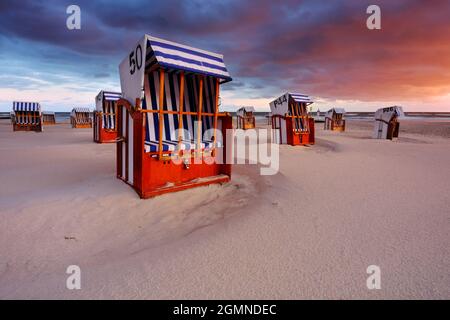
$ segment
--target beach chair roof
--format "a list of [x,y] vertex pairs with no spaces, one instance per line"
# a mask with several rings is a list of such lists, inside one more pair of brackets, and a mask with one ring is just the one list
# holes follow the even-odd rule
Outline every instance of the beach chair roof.
[[105,100],[112,101],[116,101],[120,99],[122,95],[121,93],[117,92],[103,91],[103,90],[98,94]]
[[141,39],[126,56],[119,66],[122,92],[125,99],[134,102],[136,98],[143,98],[142,92],[144,77],[144,73],[159,67],[172,71],[184,71],[187,73],[199,74],[218,78],[225,82],[232,80],[224,62],[223,55],[166,40],[148,35],[144,35]]
[[14,101],[13,104],[13,111],[26,111],[37,112],[41,112],[41,107],[39,103],[35,102],[22,102]]
[[402,107],[400,106],[393,106],[389,107],[383,108],[378,109],[375,113],[375,120],[379,120],[387,122],[391,120],[394,116],[400,117],[404,117],[404,113]]
[[245,113],[248,113],[255,112],[255,108],[251,106],[245,106],[240,108],[236,111],[236,114],[239,116],[244,116]]
[[298,93],[288,93],[293,99],[295,101],[301,103],[313,103],[313,102],[309,96],[304,94]]
[[77,107],[72,109],[72,113],[90,113],[90,112],[89,108]]
[[226,80],[231,80],[223,59],[223,55],[173,42],[147,35],[147,45],[146,68],[153,66],[155,64],[172,69],[178,69],[201,74],[212,76]]
[[239,112],[255,112],[255,108],[252,106],[245,106],[240,108],[236,111]]
[[119,100],[122,96],[122,94],[117,92],[113,92],[101,90],[99,93],[96,97],[96,110],[99,111],[103,111],[103,101],[115,101]]
[[55,112],[51,111],[42,111],[42,114],[45,115],[55,115]]
[[335,115],[336,114],[340,114],[344,115],[346,113],[344,108],[333,108],[329,110],[328,110],[326,114],[326,117],[331,118],[334,112]]
[[333,108],[334,112],[338,114],[345,114],[346,112],[344,108]]
[[287,114],[289,111],[289,99],[291,98],[296,102],[301,103],[305,103],[308,105],[313,103],[312,99],[307,95],[299,93],[293,93],[287,92],[270,103],[270,106],[272,114],[283,115]]

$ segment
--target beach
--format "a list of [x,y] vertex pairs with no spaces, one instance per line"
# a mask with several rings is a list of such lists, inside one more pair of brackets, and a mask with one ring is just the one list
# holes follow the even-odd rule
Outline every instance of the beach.
[[[316,145],[307,147],[280,145],[280,169],[277,175],[261,176],[257,165],[234,165],[231,183],[202,187],[142,200],[131,187],[115,177],[115,144],[96,144],[92,142],[92,129],[71,129],[67,123],[44,127],[44,132],[13,132],[9,120],[0,120],[0,299],[352,299],[450,299],[450,120],[401,120],[400,139],[392,141],[371,139],[373,121],[349,120],[345,133],[323,131],[323,124],[316,123]],[[78,265],[81,269],[81,290],[68,290],[66,286],[68,265]],[[368,290],[366,268],[375,264],[381,268],[381,290]]]

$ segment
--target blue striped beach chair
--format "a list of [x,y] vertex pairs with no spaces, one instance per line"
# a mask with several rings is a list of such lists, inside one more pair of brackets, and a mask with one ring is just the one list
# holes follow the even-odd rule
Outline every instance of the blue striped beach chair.
[[13,102],[13,108],[14,118],[12,119],[13,123],[13,131],[32,131],[41,132],[43,129],[42,117],[41,108],[40,104],[36,102]]
[[[223,158],[225,147],[225,131],[233,126],[229,114],[219,112],[219,89],[221,84],[232,81],[223,61],[222,55],[146,35],[145,35],[121,63],[119,68],[123,98],[118,101],[118,125],[117,176],[134,187],[142,198],[212,183],[229,181],[231,174],[231,166],[217,161],[211,164],[204,160]],[[173,158],[182,159],[182,163],[174,163]]]
[[101,91],[96,98],[96,108],[93,115],[93,138],[94,142],[101,143],[107,143],[116,142],[117,136],[117,126],[116,122],[117,118],[117,102],[121,97],[121,93],[105,91]]
[[272,124],[272,140],[274,143],[295,145],[311,145],[315,143],[315,127],[314,118],[309,116],[307,108],[313,102],[308,95],[288,92],[276,99],[270,103],[271,114],[270,117]]

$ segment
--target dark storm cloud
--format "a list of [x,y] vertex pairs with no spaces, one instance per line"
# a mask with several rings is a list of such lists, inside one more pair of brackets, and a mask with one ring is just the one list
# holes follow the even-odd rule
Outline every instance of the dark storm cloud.
[[265,96],[292,89],[323,97],[346,99],[379,100],[397,98],[413,98],[420,95],[449,93],[450,83],[450,45],[448,39],[450,32],[450,0],[423,0],[375,1],[382,8],[382,31],[369,31],[366,27],[366,9],[373,1],[358,0],[302,1],[180,1],[77,1],[82,13],[82,30],[70,32],[65,26],[67,15],[65,10],[72,1],[17,1],[3,0],[0,4],[0,46],[7,47],[6,40],[15,41],[29,52],[30,59],[59,63],[61,68],[64,61],[84,74],[90,73],[93,78],[108,77],[117,81],[117,66],[131,46],[145,33],[188,44],[224,54],[226,62],[235,82],[228,85],[230,91],[246,89]]

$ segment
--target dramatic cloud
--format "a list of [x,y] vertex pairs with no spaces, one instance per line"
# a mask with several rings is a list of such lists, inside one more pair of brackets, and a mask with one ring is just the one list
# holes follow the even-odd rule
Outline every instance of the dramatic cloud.
[[374,1],[354,0],[332,0],[321,2],[311,0],[282,2],[262,0],[256,1],[130,1],[126,2],[100,1],[76,1],[81,8],[82,30],[69,31],[66,27],[66,9],[73,1],[18,1],[2,0],[0,7],[0,109],[10,110],[12,100],[35,95],[54,109],[69,109],[75,104],[92,105],[96,91],[103,89],[120,90],[118,78],[118,64],[135,42],[146,33],[224,54],[226,63],[235,81],[223,87],[222,102],[224,107],[232,109],[239,105],[253,104],[262,110],[272,98],[288,90],[303,92],[312,95],[322,109],[336,104],[356,110],[372,110],[376,105],[403,104],[407,110],[450,110],[448,99],[450,92],[450,0],[418,0],[376,1],[382,12],[382,29],[370,31],[366,27],[366,8]]

